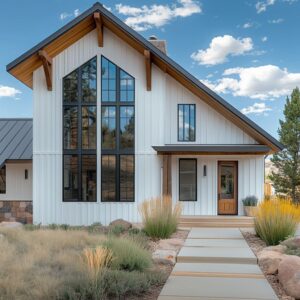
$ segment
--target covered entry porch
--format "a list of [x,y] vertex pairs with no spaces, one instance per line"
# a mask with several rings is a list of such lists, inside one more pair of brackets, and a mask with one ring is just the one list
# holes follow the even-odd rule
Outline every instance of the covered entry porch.
[[[244,216],[242,201],[243,198],[250,195],[255,195],[259,200],[263,199],[264,193],[264,156],[270,150],[267,146],[259,145],[182,145],[169,145],[153,147],[162,158],[162,190],[163,194],[171,195],[174,202],[178,201],[182,201],[183,205],[183,216],[190,216],[199,217],[201,216],[226,217],[228,222],[228,216]],[[208,221],[203,219],[202,224]],[[213,220],[218,224],[218,221]]]

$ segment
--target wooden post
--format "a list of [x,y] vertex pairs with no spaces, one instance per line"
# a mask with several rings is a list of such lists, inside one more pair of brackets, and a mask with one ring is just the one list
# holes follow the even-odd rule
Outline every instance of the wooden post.
[[151,58],[151,54],[149,50],[144,50],[145,61],[146,79],[146,83],[147,91],[151,91],[152,83],[152,69]]
[[95,12],[94,14],[94,18],[97,30],[98,41],[98,45],[99,47],[103,47],[103,23],[101,14],[99,12]]
[[172,165],[171,155],[163,155],[163,195],[167,195],[171,196],[172,194],[172,172],[171,163]]
[[46,80],[47,87],[48,91],[52,91],[52,58],[48,56],[47,52],[44,50],[40,50],[38,53],[39,56],[42,61],[44,71]]

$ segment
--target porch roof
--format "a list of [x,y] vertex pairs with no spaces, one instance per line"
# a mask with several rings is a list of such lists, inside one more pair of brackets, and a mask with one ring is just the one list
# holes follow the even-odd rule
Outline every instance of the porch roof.
[[153,146],[151,147],[159,154],[172,154],[177,155],[175,154],[192,155],[190,154],[199,155],[230,155],[235,154],[233,155],[242,154],[242,155],[249,154],[267,154],[271,152],[271,150],[268,146],[264,145],[222,145],[214,145],[184,144],[180,144],[176,145]]

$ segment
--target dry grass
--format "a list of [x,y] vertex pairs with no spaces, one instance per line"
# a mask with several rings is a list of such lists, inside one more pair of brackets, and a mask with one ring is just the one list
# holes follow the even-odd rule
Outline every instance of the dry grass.
[[66,287],[75,287],[87,280],[85,274],[86,270],[80,258],[82,251],[87,247],[94,247],[101,242],[104,236],[95,235],[91,235],[83,231],[44,230],[28,231],[17,229],[0,229],[0,233],[4,235],[0,240],[0,300],[20,299],[24,300],[41,299],[45,300],[50,299],[56,299],[66,291]]
[[163,196],[161,197],[153,198],[142,203],[139,209],[142,217],[145,232],[150,236],[154,238],[167,238],[176,231],[182,211],[182,203],[177,203],[173,205],[171,196]]
[[290,236],[294,236],[298,224],[300,220],[300,207],[292,202],[291,200],[285,199],[275,198],[270,200],[266,200],[259,204],[255,220],[255,229],[257,234],[261,239],[265,241],[267,245],[276,245]]

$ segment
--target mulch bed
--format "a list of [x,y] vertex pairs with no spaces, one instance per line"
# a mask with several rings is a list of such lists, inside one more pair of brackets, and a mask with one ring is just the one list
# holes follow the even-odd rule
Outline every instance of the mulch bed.
[[[259,264],[259,266],[278,297],[281,300],[294,300],[296,299],[292,297],[287,295],[279,282],[277,274],[273,275],[267,275],[264,270],[262,266]],[[266,246],[265,242],[263,241],[253,233],[251,232],[246,231],[242,231],[244,237],[250,247],[256,256],[257,256],[258,251],[259,252],[265,248]]]

